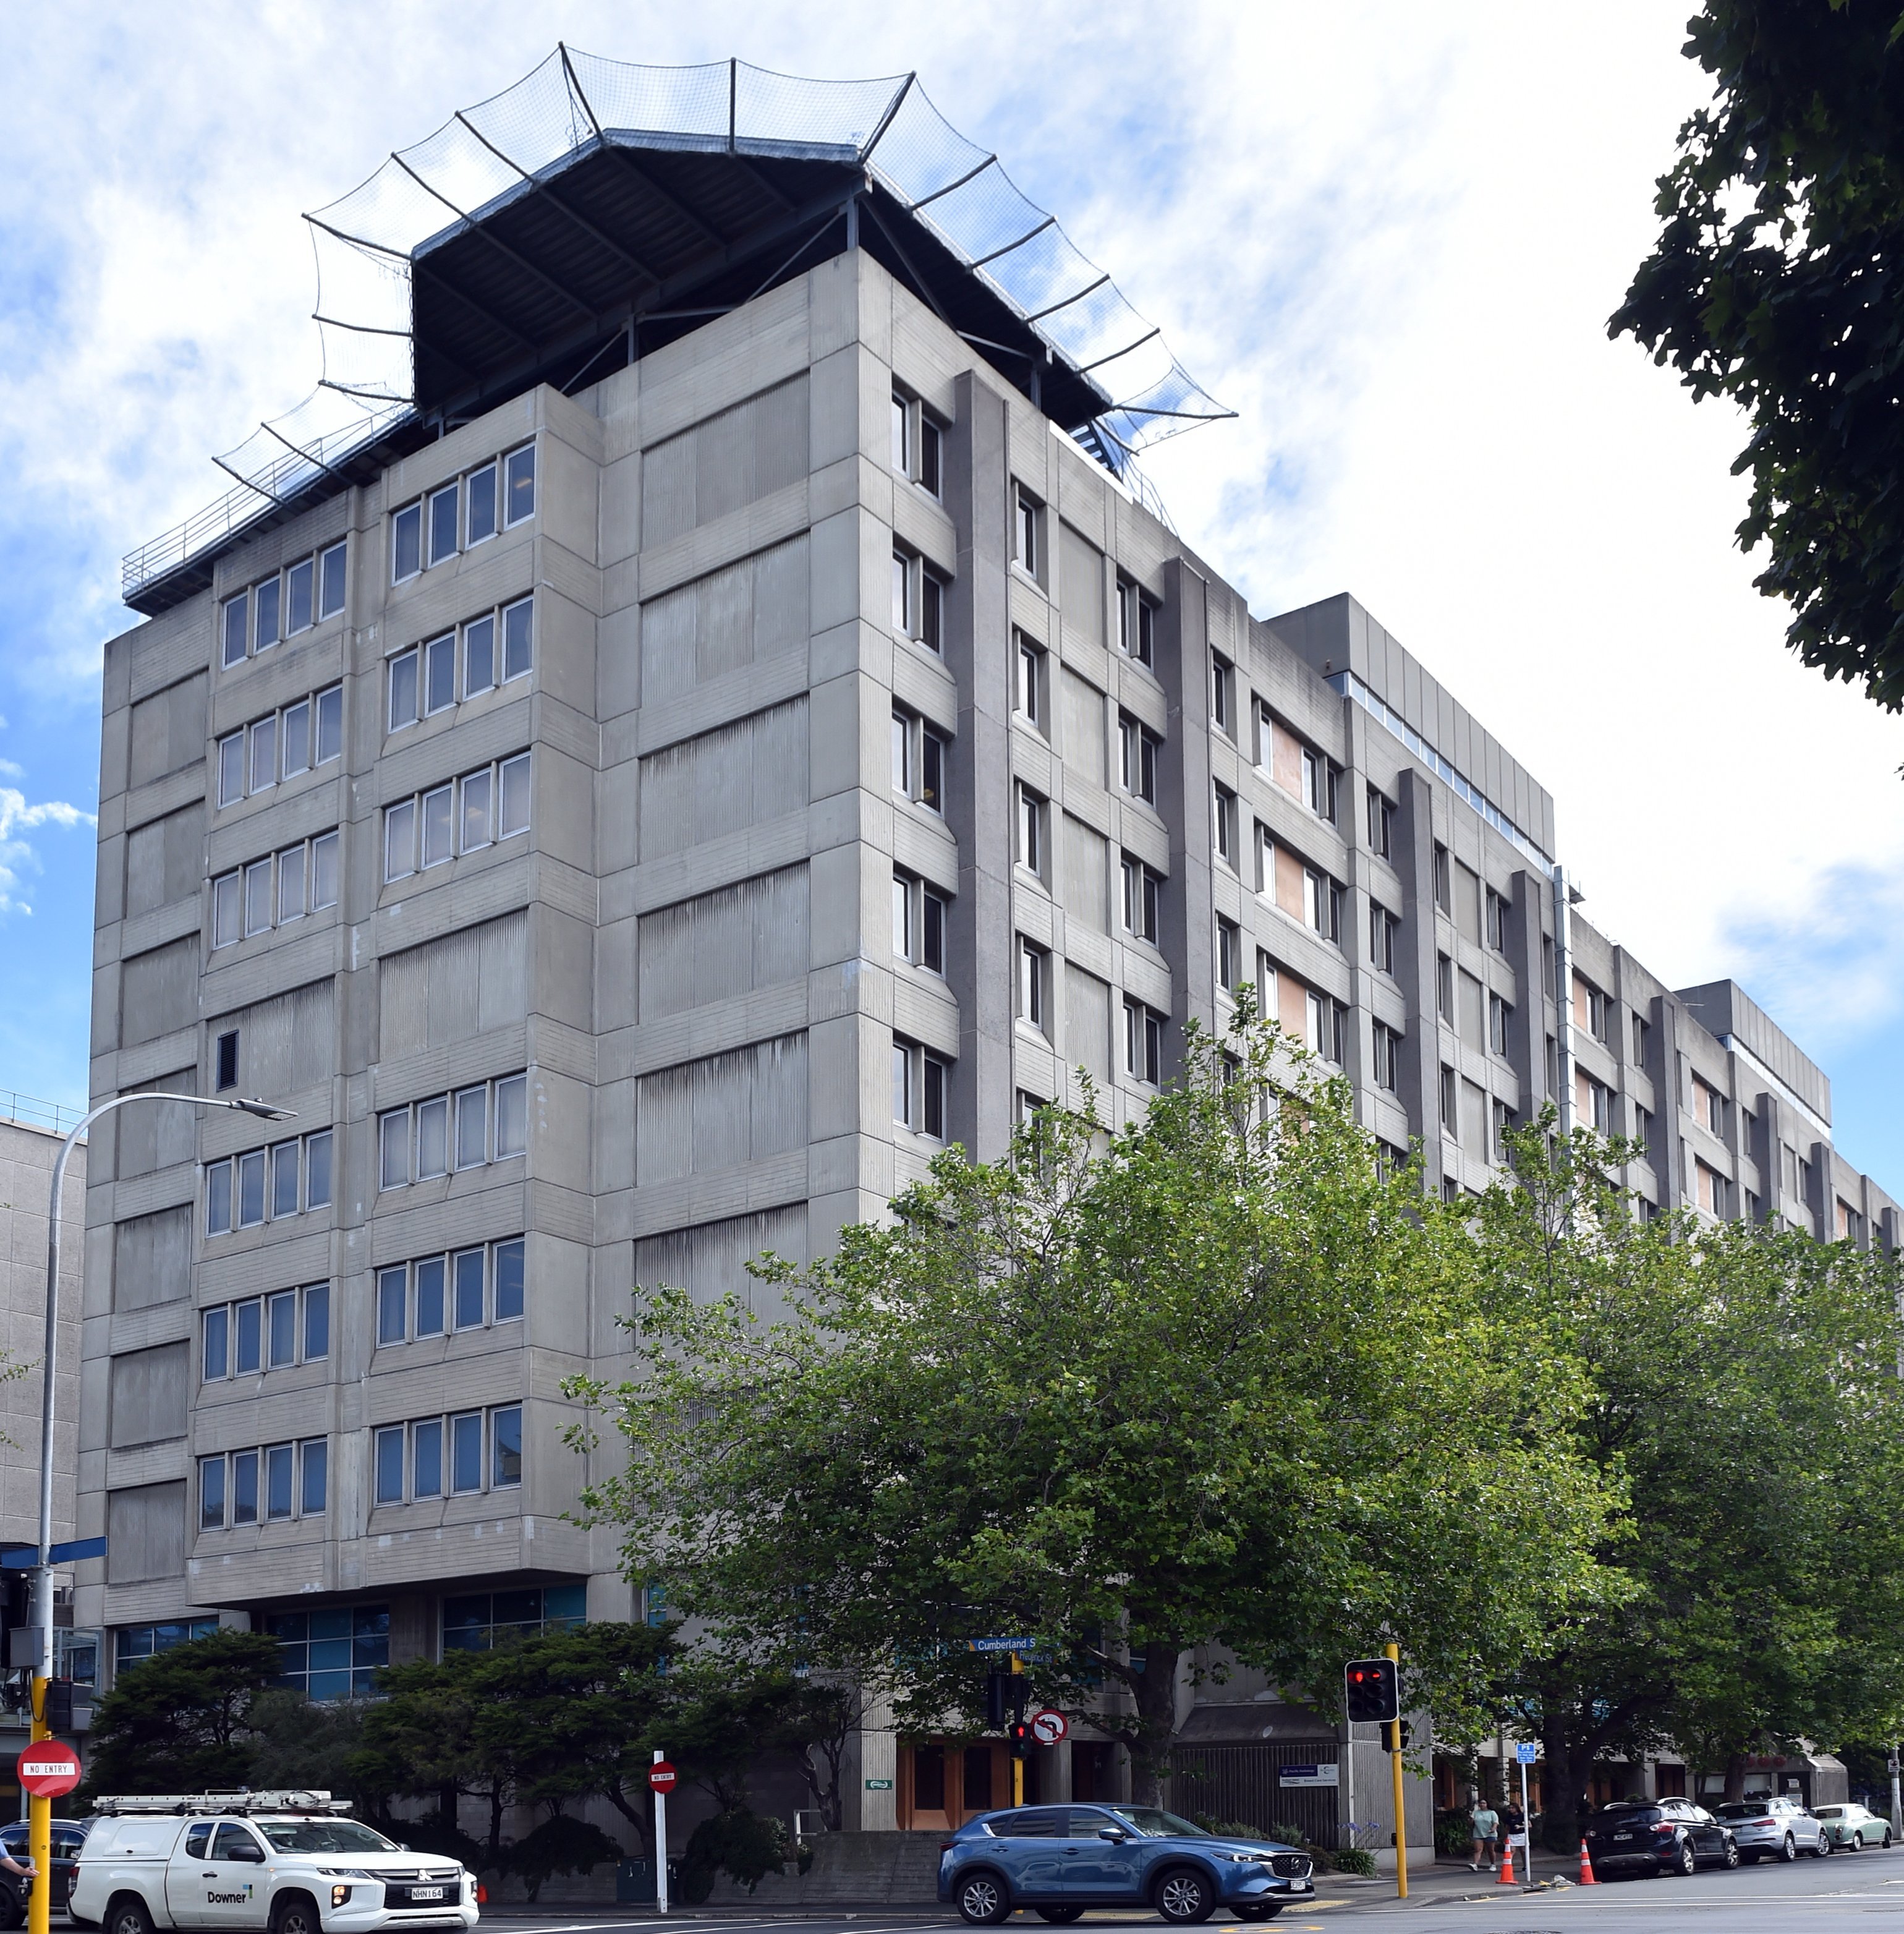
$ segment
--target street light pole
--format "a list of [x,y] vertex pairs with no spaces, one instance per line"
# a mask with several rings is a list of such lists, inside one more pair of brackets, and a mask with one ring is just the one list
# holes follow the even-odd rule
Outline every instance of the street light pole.
[[[53,1166],[50,1194],[44,1348],[43,1357],[38,1541],[32,1587],[35,1647],[31,1699],[31,1741],[35,1744],[52,1736],[45,1718],[48,1684],[53,1674],[54,1634],[51,1556],[54,1487],[54,1435],[62,1192],[68,1160],[77,1140],[98,1118],[132,1101],[148,1100],[176,1102],[242,1111],[270,1122],[294,1118],[294,1113],[256,1098],[228,1100],[158,1091],[142,1091],[107,1100],[86,1114],[67,1136]],[[51,1797],[35,1794],[29,1805],[29,1854],[36,1878],[29,1904],[29,1934],[50,1934]]]

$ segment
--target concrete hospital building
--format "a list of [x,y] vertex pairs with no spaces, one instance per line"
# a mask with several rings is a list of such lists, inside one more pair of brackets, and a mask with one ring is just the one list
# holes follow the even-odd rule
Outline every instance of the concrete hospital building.
[[[1568,907],[1552,800],[1536,777],[1350,595],[1262,619],[1146,505],[1129,447],[1213,406],[1170,364],[1135,392],[1066,327],[1098,325],[1115,291],[934,114],[915,83],[794,88],[737,64],[668,75],[562,53],[521,86],[568,104],[534,153],[471,110],[491,175],[474,201],[420,149],[399,161],[416,207],[399,233],[389,170],[319,219],[324,236],[402,275],[409,390],[345,438],[279,448],[250,492],[128,561],[127,598],[143,620],[105,650],[92,1097],[154,1084],[266,1097],[297,1111],[279,1128],[226,1112],[102,1125],[88,1169],[77,1512],[110,1551],[77,1573],[76,1625],[103,1631],[108,1670],[221,1622],[278,1633],[289,1679],[321,1698],[367,1690],[375,1666],[580,1618],[641,1616],[609,1538],[566,1522],[586,1466],[563,1442],[563,1378],[625,1361],[616,1324],[637,1280],[744,1288],[748,1257],[818,1255],[955,1140],[993,1158],[1024,1111],[1094,1079],[1120,1121],[1169,1078],[1186,1022],[1220,1023],[1239,981],[1354,1084],[1368,1129],[1450,1191],[1487,1185],[1502,1128],[1549,1102],[1646,1146],[1625,1179],[1645,1201],[1894,1245],[1899,1206],[1833,1152],[1827,1079],[1734,984],[1671,990]],[[998,1795],[987,1753],[866,1734],[848,1825],[941,1827]],[[1243,1678],[1198,1697],[1185,1738],[1213,1754],[1315,1757],[1315,1724]],[[1047,1797],[1115,1792],[1115,1755],[1086,1740],[1052,1750],[1038,1775]]]

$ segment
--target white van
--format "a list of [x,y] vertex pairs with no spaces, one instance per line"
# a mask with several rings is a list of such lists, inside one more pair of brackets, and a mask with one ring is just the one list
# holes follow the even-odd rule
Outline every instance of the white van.
[[346,1816],[349,1803],[318,1791],[102,1798],[75,1870],[68,1909],[74,1925],[114,1934],[154,1934],[158,1929],[255,1930],[257,1934],[364,1934],[398,1926],[468,1930],[480,1919],[477,1880],[456,1860],[412,1852]]

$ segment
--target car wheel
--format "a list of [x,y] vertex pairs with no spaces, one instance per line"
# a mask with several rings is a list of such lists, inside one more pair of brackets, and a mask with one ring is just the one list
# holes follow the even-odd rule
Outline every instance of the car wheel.
[[154,1934],[153,1924],[144,1903],[135,1896],[121,1896],[110,1905],[104,1922],[104,1934]]
[[996,1924],[1005,1920],[1011,1911],[1009,1895],[1002,1879],[990,1872],[981,1872],[969,1875],[959,1884],[955,1900],[962,1917],[969,1923],[982,1926]]
[[1166,1872],[1156,1883],[1154,1897],[1157,1910],[1165,1920],[1176,1925],[1195,1925],[1208,1920],[1215,1906],[1214,1892],[1208,1879],[1192,1868],[1174,1868]]
[[1794,1836],[1788,1832],[1782,1842],[1776,1857],[1783,1863],[1791,1863],[1797,1859],[1797,1851]]
[[1725,1839],[1722,1859],[1724,1865],[1728,1870],[1734,1870],[1740,1865],[1741,1854],[1735,1841],[1728,1836]]
[[1815,1857],[1826,1858],[1834,1851],[1834,1843],[1827,1831],[1821,1830],[1816,1847],[1813,1851]]
[[1891,1830],[1887,1825],[1884,1830],[1881,1844],[1881,1850],[1889,1851],[1892,1846],[1893,1836]]
[[1689,1877],[1695,1874],[1697,1865],[1696,1856],[1691,1839],[1688,1838],[1680,1842],[1672,1870],[1682,1877]]
[[1053,1924],[1068,1925],[1078,1920],[1084,1910],[1080,1906],[1041,1906],[1035,1910],[1041,1920]]
[[303,1894],[291,1894],[280,1899],[270,1918],[271,1934],[323,1934],[321,1920],[314,1903]]

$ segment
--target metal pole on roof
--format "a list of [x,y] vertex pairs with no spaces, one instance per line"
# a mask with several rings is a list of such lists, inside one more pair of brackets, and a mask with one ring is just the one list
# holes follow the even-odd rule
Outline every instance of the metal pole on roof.
[[737,127],[737,58],[730,57],[730,120],[728,146],[730,155],[736,152]]

